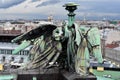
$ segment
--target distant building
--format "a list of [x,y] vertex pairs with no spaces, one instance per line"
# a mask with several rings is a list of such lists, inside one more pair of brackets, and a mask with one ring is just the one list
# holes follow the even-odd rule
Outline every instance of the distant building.
[[10,63],[12,61],[13,62],[17,62],[21,61],[21,58],[23,62],[26,62],[28,60],[28,56],[30,47],[29,47],[24,50],[20,51],[17,55],[13,55],[12,52],[17,46],[18,48],[18,45],[14,43],[12,43],[0,42],[0,63],[4,63],[2,62],[6,63]]
[[114,30],[112,30],[108,32],[106,40],[106,44],[110,44],[114,42],[120,41],[120,31]]

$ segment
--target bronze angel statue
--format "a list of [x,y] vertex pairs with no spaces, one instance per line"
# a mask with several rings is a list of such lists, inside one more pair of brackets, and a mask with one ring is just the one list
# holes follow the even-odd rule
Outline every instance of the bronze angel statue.
[[74,22],[74,15],[75,17],[74,10],[78,9],[77,8],[77,4],[71,3],[69,3],[64,5],[65,9],[69,11],[68,18],[68,22],[64,22],[62,26],[57,27],[56,25],[50,24],[43,24],[36,28],[28,32],[23,34],[12,40],[12,42],[19,43],[21,43],[21,45],[13,51],[13,54],[15,54],[29,46],[32,45],[32,49],[31,47],[30,52],[29,60],[30,58],[30,63],[25,66],[26,68],[31,69],[39,68],[41,69],[50,68],[57,65],[55,64],[57,63],[59,68],[59,66],[61,66],[68,69],[76,72],[83,75],[87,74],[88,72],[87,67],[88,69],[90,60],[89,58],[91,54],[92,55],[97,59],[99,63],[102,63],[103,61],[101,52],[100,35],[99,31],[96,27],[92,28],[91,28],[84,26],[79,25]]

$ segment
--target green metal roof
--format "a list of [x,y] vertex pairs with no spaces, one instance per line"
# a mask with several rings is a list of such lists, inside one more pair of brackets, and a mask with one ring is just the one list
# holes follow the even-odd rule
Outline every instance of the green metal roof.
[[97,80],[114,80],[114,79],[102,77],[100,76],[96,76],[97,78]]
[[0,75],[0,80],[10,80],[16,78],[16,75]]
[[[120,71],[112,71],[110,70],[98,71],[94,69],[93,72],[94,76],[95,74],[97,78],[97,80],[120,80]],[[104,77],[106,76],[111,76],[109,77]]]

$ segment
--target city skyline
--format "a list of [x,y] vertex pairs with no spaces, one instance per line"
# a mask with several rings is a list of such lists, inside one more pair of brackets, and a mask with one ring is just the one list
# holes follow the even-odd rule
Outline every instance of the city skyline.
[[52,16],[56,19],[64,19],[68,18],[66,17],[67,11],[61,6],[64,4],[70,2],[74,2],[80,5],[79,7],[78,5],[78,10],[76,10],[77,18],[79,19],[83,19],[84,16],[86,16],[86,18],[91,19],[100,19],[104,18],[109,19],[119,19],[120,21],[120,13],[119,9],[120,5],[119,6],[120,0],[113,0],[115,1],[111,0],[1,0],[0,3],[0,19],[20,19],[18,18],[23,19],[42,19],[46,18],[50,15],[54,15]]

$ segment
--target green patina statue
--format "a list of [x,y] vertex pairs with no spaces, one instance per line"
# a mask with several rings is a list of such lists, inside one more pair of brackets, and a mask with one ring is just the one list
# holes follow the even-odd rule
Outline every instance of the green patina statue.
[[68,71],[74,71],[82,75],[86,75],[88,72],[87,68],[89,67],[89,63],[90,59],[89,60],[90,55],[94,55],[100,64],[101,63],[103,62],[101,51],[100,36],[99,30],[96,28],[89,28],[85,26],[82,26],[78,25],[74,22],[75,16],[74,12],[77,8],[77,4],[71,3],[69,3],[64,5],[65,9],[69,11],[68,18],[68,22],[64,22],[62,26],[61,27],[57,27],[56,25],[51,24],[47,24],[41,25],[38,27],[24,34],[19,36],[11,41],[14,42],[22,42],[22,44],[13,51],[13,54],[17,54],[20,51],[31,45],[32,45],[32,49],[31,47],[30,52],[29,60],[30,58],[30,63],[26,64],[28,65],[23,67],[26,68],[31,69],[38,68],[42,69],[46,68],[50,68],[56,65],[56,63],[60,66],[61,66],[70,70]]

